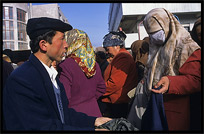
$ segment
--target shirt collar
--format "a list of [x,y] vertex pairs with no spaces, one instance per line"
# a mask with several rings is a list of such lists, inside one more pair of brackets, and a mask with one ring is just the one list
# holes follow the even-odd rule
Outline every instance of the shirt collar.
[[53,66],[49,67],[41,61],[40,61],[43,65],[47,71],[51,79],[51,80],[55,80],[57,75],[58,75],[58,73],[54,67]]

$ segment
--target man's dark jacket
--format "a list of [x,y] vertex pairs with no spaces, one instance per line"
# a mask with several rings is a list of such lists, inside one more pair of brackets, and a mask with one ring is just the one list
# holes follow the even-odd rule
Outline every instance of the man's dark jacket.
[[53,86],[47,71],[39,60],[32,53],[29,60],[12,72],[10,76],[7,81],[3,94],[3,113],[5,120],[6,129],[9,130],[94,130],[94,124],[96,117],[90,117],[85,114],[77,112],[73,109],[68,108],[68,102],[63,85],[59,81],[57,77],[56,79],[61,91],[61,96],[63,105],[65,124],[61,124],[60,116],[57,105],[54,91]]

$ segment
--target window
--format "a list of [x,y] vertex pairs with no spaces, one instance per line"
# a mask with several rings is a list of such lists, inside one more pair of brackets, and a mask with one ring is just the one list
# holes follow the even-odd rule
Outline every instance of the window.
[[[11,7],[3,7],[3,32],[2,30],[3,36],[3,40],[14,40],[14,31],[13,16],[13,8]],[[14,41],[3,41],[3,50],[5,49],[9,49],[14,50]]]
[[[26,12],[22,10],[17,8],[17,18],[18,22],[17,22],[18,36],[18,40],[22,41],[26,41],[26,27],[25,20]],[[22,48],[22,46],[18,46],[21,48]]]
[[25,18],[26,12],[20,9],[17,9],[17,20],[20,21],[25,22]]
[[14,40],[14,32],[13,21],[9,21],[5,20],[3,22],[3,40]]
[[3,50],[8,49],[14,50],[14,42],[10,41],[5,41],[7,42],[3,42]]
[[13,8],[11,7],[3,7],[3,40],[14,40],[14,32],[13,21],[10,19],[13,19]]
[[26,25],[22,23],[18,22],[17,24],[18,34],[18,40],[25,41],[26,41]]
[[3,7],[3,19],[13,19],[13,8],[11,7]]
[[28,49],[27,45],[29,45],[27,43],[19,42],[18,43],[18,49],[21,50],[27,50]]

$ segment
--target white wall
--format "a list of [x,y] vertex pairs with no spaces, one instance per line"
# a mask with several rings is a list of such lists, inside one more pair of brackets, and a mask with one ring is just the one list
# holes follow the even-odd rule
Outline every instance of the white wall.
[[32,5],[32,18],[40,17],[44,17],[57,18],[57,20],[59,16],[58,13],[58,5],[56,4],[45,4],[43,5]]
[[201,3],[122,3],[123,13],[123,15],[140,15],[147,14],[151,9],[158,8],[164,8],[168,10],[173,13],[184,12],[196,12],[201,11]]
[[138,33],[130,33],[132,34],[127,34],[126,33],[127,37],[125,41],[125,48],[130,48],[132,43],[137,40],[138,40]]

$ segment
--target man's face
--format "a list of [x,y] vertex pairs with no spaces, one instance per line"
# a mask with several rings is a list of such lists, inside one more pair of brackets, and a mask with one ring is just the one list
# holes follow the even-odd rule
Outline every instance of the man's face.
[[52,40],[52,44],[48,45],[47,53],[48,57],[50,57],[51,60],[55,60],[59,62],[60,62],[65,55],[66,50],[68,46],[68,45],[65,40],[64,37],[64,33],[57,31],[56,32],[56,33]]

